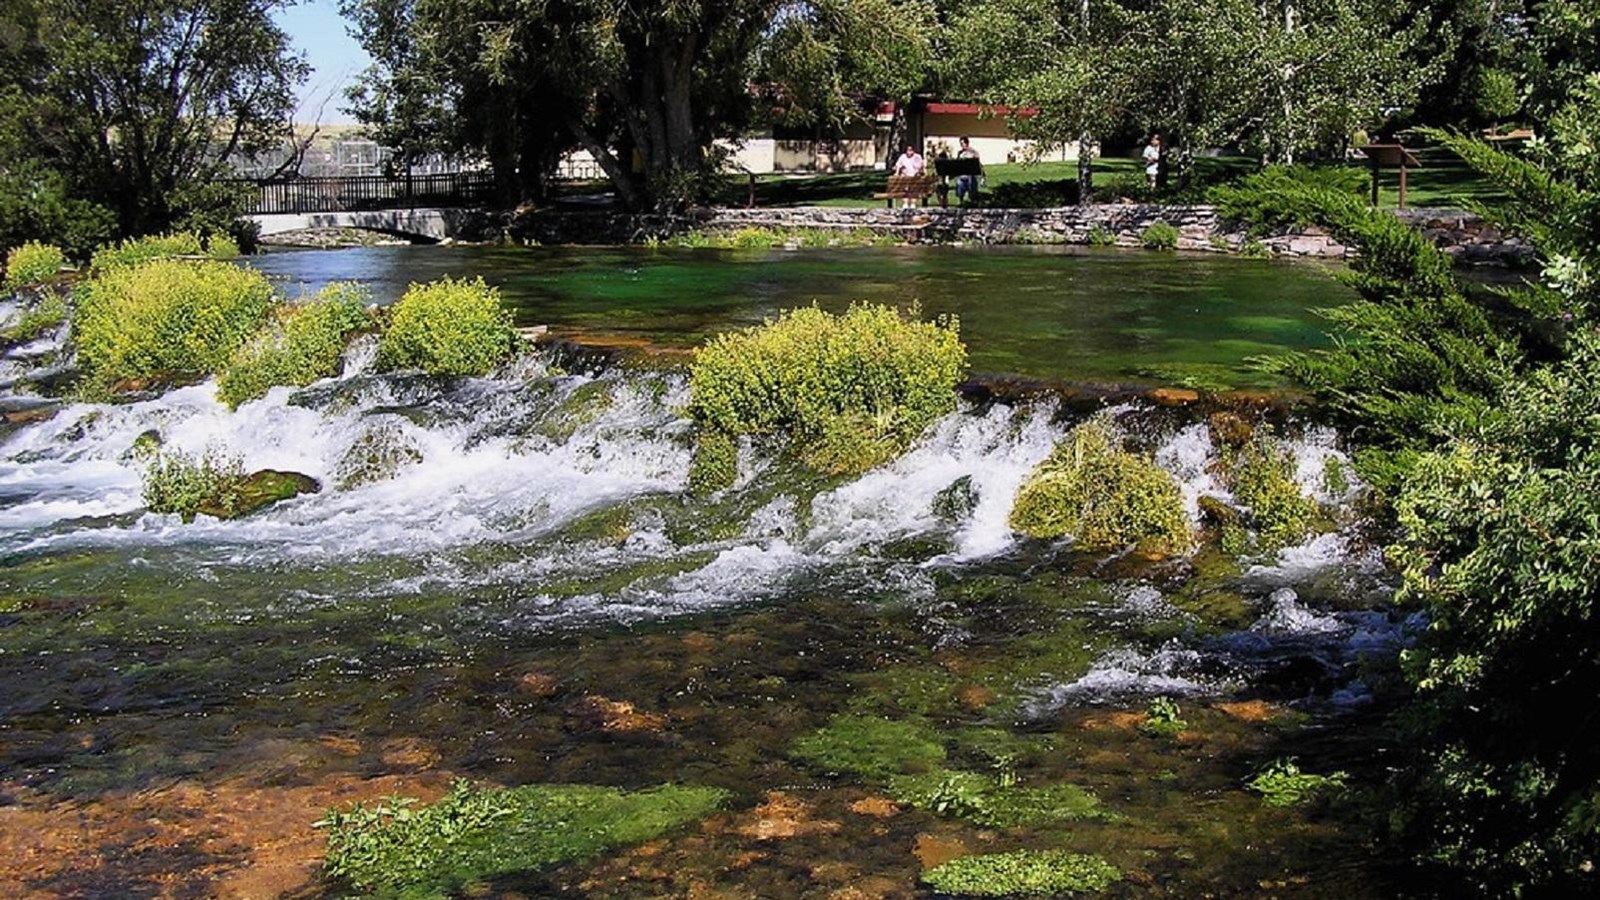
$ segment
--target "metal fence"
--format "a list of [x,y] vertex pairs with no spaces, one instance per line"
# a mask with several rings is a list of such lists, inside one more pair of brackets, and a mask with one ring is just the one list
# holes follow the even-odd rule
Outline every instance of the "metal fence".
[[249,192],[245,212],[253,214],[341,212],[387,209],[402,209],[438,206],[466,206],[490,202],[494,197],[494,181],[492,173],[484,171],[388,177],[380,176],[305,177],[279,180],[234,179],[231,183],[245,186]]

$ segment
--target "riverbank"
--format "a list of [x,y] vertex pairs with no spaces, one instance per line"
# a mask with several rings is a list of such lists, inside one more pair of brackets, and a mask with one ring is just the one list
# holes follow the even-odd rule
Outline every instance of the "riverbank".
[[[826,207],[742,208],[718,207],[696,209],[682,215],[631,214],[608,211],[546,209],[488,213],[467,223],[459,239],[524,243],[597,245],[646,243],[692,233],[727,234],[756,228],[773,231],[838,231],[842,236],[864,231],[913,244],[1036,244],[1145,246],[1151,227],[1169,226],[1177,230],[1174,249],[1333,259],[1350,258],[1354,251],[1317,227],[1281,231],[1258,239],[1223,222],[1215,206],[1128,203],[1029,209],[950,208],[876,209]],[[1519,265],[1532,257],[1533,249],[1518,238],[1506,236],[1472,213],[1445,209],[1412,209],[1395,211],[1463,265]]]

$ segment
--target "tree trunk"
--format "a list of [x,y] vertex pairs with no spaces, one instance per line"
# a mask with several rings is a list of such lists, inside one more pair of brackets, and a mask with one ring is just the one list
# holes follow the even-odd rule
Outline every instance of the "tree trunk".
[[1087,205],[1093,202],[1093,163],[1092,159],[1094,144],[1092,135],[1087,130],[1080,133],[1077,144],[1078,152],[1077,167],[1078,205]]

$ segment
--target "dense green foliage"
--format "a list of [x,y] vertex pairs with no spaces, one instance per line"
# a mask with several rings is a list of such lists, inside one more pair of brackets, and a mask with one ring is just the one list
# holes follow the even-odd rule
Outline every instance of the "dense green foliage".
[[227,228],[238,210],[235,192],[206,183],[234,160],[272,149],[287,133],[288,118],[295,105],[294,88],[309,70],[275,20],[280,0],[12,0],[0,11],[0,184],[10,175],[46,183],[48,199],[22,203],[41,228],[32,235],[60,241],[82,253],[105,222],[100,210],[109,211],[120,235],[135,235],[179,227]]
[[607,787],[580,785],[531,785],[506,789],[484,788],[460,781],[438,802],[418,807],[411,798],[392,797],[373,805],[330,811],[317,825],[329,833],[325,865],[327,873],[380,896],[434,897],[452,895],[474,882],[505,873],[535,870],[555,863],[588,858],[612,847],[641,842],[703,817],[721,805],[727,794],[719,789],[668,785],[632,792]]
[[1031,537],[1049,539],[1071,536],[1086,550],[1117,549],[1136,544],[1158,552],[1182,552],[1191,544],[1190,528],[1176,481],[1151,460],[1123,449],[1113,425],[1105,419],[1094,419],[1077,426],[1031,474],[1019,491],[1009,519],[1013,529]]
[[1288,366],[1368,448],[1357,461],[1388,490],[1399,531],[1390,555],[1406,576],[1401,598],[1426,607],[1430,629],[1404,659],[1416,696],[1405,717],[1412,756],[1397,781],[1403,803],[1394,822],[1419,855],[1466,874],[1477,892],[1547,891],[1565,896],[1595,893],[1592,861],[1600,852],[1600,769],[1594,750],[1600,734],[1591,715],[1600,667],[1594,600],[1600,593],[1599,495],[1600,343],[1595,324],[1600,305],[1600,160],[1594,149],[1600,111],[1599,75],[1569,82],[1546,139],[1519,157],[1458,136],[1438,137],[1506,189],[1512,201],[1484,211],[1502,227],[1538,246],[1540,273],[1518,287],[1469,293],[1455,282],[1447,260],[1416,234],[1331,193],[1296,198],[1363,250],[1354,280],[1364,299],[1334,314],[1342,339],[1333,350],[1296,357]]
[[858,304],[839,317],[816,308],[792,309],[764,326],[721,335],[698,351],[692,370],[689,413],[701,428],[731,437],[747,434],[792,436],[807,463],[825,473],[860,473],[897,455],[932,422],[955,407],[955,389],[966,370],[966,354],[954,319],[930,323],[909,319],[890,307]]
[[1005,853],[959,857],[928,870],[922,876],[923,882],[943,893],[958,895],[1012,897],[1047,896],[1102,891],[1122,878],[1119,871],[1099,856],[1053,851],[1022,850]]
[[308,301],[280,307],[264,329],[258,332],[235,352],[218,377],[218,398],[232,408],[265,394],[269,388],[279,385],[302,386],[335,374],[351,334],[372,325],[365,308],[369,296],[363,287],[349,283],[336,283],[326,286]]
[[208,256],[222,261],[238,256],[238,245],[225,235],[214,235],[204,241],[196,232],[174,232],[167,234],[153,234],[127,239],[119,243],[106,245],[96,250],[91,259],[90,271],[98,274],[115,268],[134,265],[156,259]]
[[113,237],[116,229],[115,215],[104,207],[71,195],[62,175],[36,162],[16,161],[0,166],[0,249],[14,247],[29,241],[40,241],[61,246],[74,259],[86,258],[95,248]]
[[1234,498],[1245,510],[1255,533],[1257,550],[1272,552],[1300,542],[1309,535],[1317,512],[1316,502],[1305,495],[1295,479],[1295,465],[1292,455],[1267,432],[1261,431],[1241,449],[1229,467],[1228,478]]
[[1322,216],[1322,206],[1316,202],[1322,190],[1359,197],[1367,196],[1368,176],[1359,169],[1340,166],[1302,166],[1273,166],[1246,176],[1235,183],[1212,188],[1210,194],[1222,221],[1258,237],[1276,231],[1315,223]]
[[159,259],[139,264],[115,267],[96,275],[75,293],[74,330],[80,362],[92,376],[103,381],[178,373],[202,374],[222,371],[237,350],[263,325],[273,306],[273,288],[259,271],[219,262]]
[[1175,250],[1181,236],[1179,229],[1169,223],[1162,221],[1158,221],[1149,225],[1140,235],[1140,245],[1146,249],[1157,250]]
[[438,281],[410,287],[392,309],[390,321],[381,338],[378,361],[385,369],[417,369],[436,375],[485,375],[512,354],[516,340],[509,312],[503,308],[498,291],[479,278],[468,281],[446,277]]
[[13,291],[21,287],[42,284],[53,279],[66,264],[65,254],[57,246],[31,242],[12,248],[6,255],[4,266],[4,279],[0,286],[9,291]]

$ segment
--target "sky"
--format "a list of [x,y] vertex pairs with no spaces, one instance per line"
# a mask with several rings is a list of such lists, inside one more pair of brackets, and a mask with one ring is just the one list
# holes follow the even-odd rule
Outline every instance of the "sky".
[[314,71],[299,90],[300,105],[295,118],[296,122],[306,123],[347,124],[354,120],[339,109],[345,104],[344,89],[371,60],[347,30],[347,22],[339,13],[338,0],[302,0],[279,11],[276,18],[289,36],[293,47],[304,53]]

